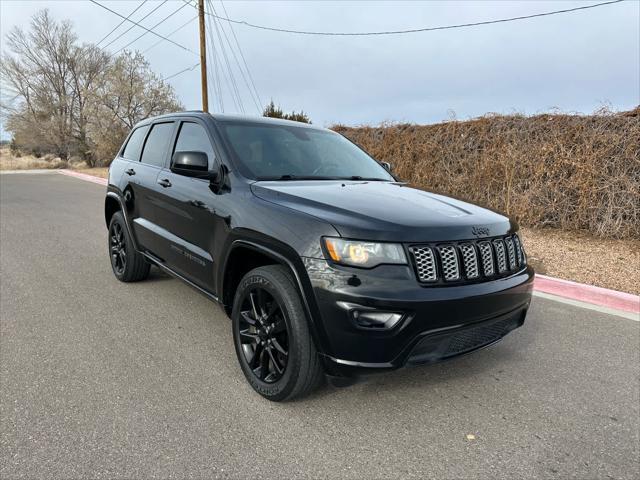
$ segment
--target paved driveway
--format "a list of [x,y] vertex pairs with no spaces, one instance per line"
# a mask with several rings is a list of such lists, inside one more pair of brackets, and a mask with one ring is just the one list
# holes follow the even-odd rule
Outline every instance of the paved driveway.
[[0,175],[0,477],[83,477],[106,478],[192,477],[453,478],[469,477],[496,478],[637,478],[639,469],[640,322],[535,297],[526,325],[492,348],[446,363],[394,372],[346,389],[326,388],[303,401],[275,405],[254,394],[242,376],[233,348],[230,324],[221,309],[184,284],[154,270],[149,281],[127,285],[117,282],[110,271],[103,214],[104,187],[53,173],[36,175]]

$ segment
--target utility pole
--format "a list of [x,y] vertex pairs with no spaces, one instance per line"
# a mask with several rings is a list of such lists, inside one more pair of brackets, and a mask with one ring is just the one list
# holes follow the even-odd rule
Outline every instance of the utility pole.
[[205,25],[205,19],[204,0],[199,0],[198,10],[199,16],[200,49],[201,84],[202,94],[202,109],[205,113],[209,111],[208,106],[207,71],[206,60],[206,48]]

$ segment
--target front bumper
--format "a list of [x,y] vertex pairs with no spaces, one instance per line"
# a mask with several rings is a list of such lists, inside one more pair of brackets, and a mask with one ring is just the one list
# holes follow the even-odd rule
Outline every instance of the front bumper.
[[[416,280],[413,272],[409,266],[382,266],[369,270],[334,266],[321,259],[305,259],[305,265],[312,285],[317,307],[318,329],[322,332],[325,345],[320,350],[327,373],[333,376],[355,376],[381,370],[394,369],[410,364],[432,363],[476,350],[498,341],[506,334],[522,325],[531,299],[534,272],[529,266],[508,277],[476,284],[422,287]],[[345,305],[357,305],[378,311],[402,313],[402,318],[393,328],[386,330],[362,328],[354,319],[353,311],[345,309]]]

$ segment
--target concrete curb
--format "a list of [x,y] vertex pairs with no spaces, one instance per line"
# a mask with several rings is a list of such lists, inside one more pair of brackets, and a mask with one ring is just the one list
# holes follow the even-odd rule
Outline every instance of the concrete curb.
[[[617,291],[547,276],[541,275],[536,275],[534,283],[534,289],[538,291],[586,303],[597,305],[616,310],[640,314],[640,298],[639,296]],[[106,186],[107,184],[107,179],[97,177],[65,169],[56,171],[59,173]]]
[[98,184],[106,186],[108,182],[107,183],[107,179],[73,171],[65,169],[61,169],[56,172],[65,175],[70,176]]
[[543,292],[566,298],[580,301],[622,311],[640,314],[640,296],[634,295],[627,293],[561,279],[542,275],[536,275],[534,283],[534,289]]

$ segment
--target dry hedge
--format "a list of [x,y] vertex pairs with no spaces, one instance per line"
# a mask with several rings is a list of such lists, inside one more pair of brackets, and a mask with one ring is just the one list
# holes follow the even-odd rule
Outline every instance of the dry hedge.
[[508,213],[525,226],[551,226],[566,229],[584,229],[600,237],[623,238],[640,238],[640,106],[632,111],[617,113],[601,110],[591,115],[546,114],[529,117],[521,115],[490,115],[467,121],[453,121],[426,126],[406,124],[351,128],[338,125],[333,128],[363,147],[377,159],[391,162],[397,175],[402,179],[418,187],[466,200]]

